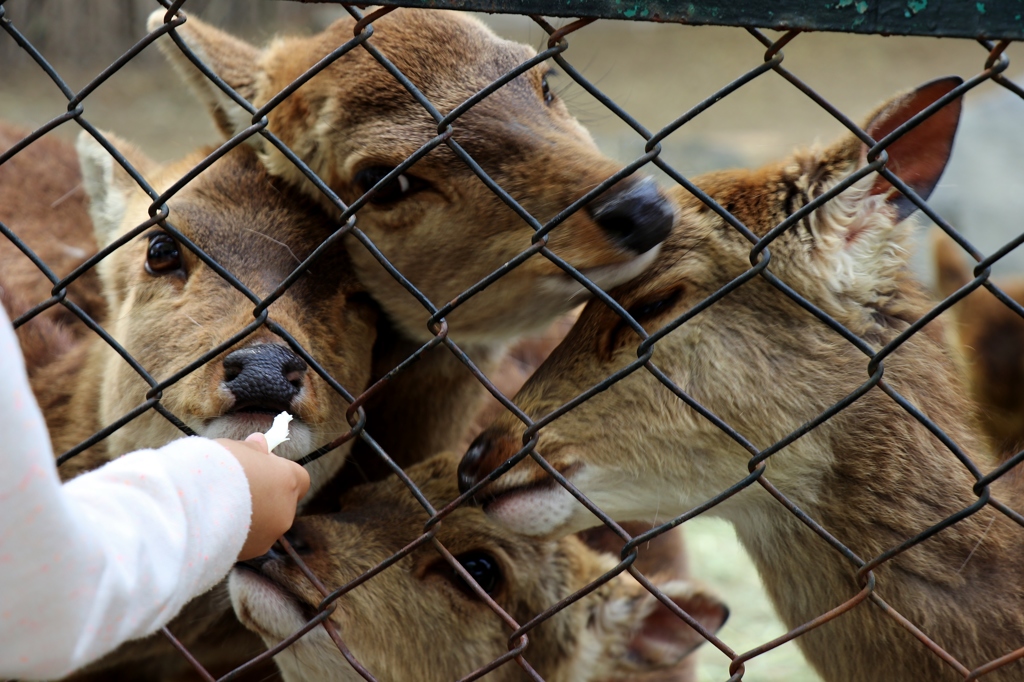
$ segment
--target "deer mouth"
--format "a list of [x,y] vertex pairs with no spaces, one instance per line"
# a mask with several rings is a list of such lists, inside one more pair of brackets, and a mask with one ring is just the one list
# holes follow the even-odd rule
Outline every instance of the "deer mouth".
[[[537,469],[538,478],[518,483],[511,481],[500,489],[495,489],[495,484],[504,483],[501,479],[484,488],[476,497],[484,512],[495,521],[519,533],[536,536],[555,536],[575,516],[581,511],[590,516],[568,490],[542,470]],[[574,475],[581,467],[577,463],[563,467],[554,466],[571,483]]]
[[234,407],[225,414],[232,415],[240,414],[247,415],[268,415],[272,418],[280,413],[289,411],[289,406],[252,404],[246,404]]
[[[256,431],[265,431],[272,425],[274,417],[289,409],[274,405],[247,404],[233,407],[218,417],[208,420],[208,424],[212,425],[219,422],[221,426],[232,425],[241,430],[248,430],[247,434]],[[294,420],[291,424],[297,424]]]
[[229,575],[229,592],[233,608],[240,621],[248,628],[263,636],[281,638],[289,636],[317,615],[317,610],[293,591],[287,583],[255,563],[247,561],[237,563]]
[[[659,243],[647,251],[621,263],[584,268],[578,271],[602,290],[606,291],[635,278],[647,269],[655,260],[660,252],[661,245]],[[567,297],[572,304],[581,303],[591,295],[589,290],[574,278],[566,274],[560,274],[545,279],[540,285],[548,292],[555,295]]]
[[[233,408],[219,415],[203,419],[198,428],[193,427],[200,435],[210,438],[224,438],[240,440],[255,432],[265,432],[270,428],[275,417],[283,411],[280,406],[251,404]],[[295,417],[289,425],[289,440],[282,444],[280,454],[286,449],[290,452],[295,451],[300,457],[313,448],[313,429],[300,415],[290,412]]]
[[254,419],[268,418],[272,421],[274,417],[283,412],[288,412],[296,419],[301,420],[293,400],[235,400],[224,412],[222,416],[235,416]]
[[[535,479],[517,483],[505,484],[510,472],[484,488],[477,494],[476,499],[485,512],[493,504],[509,496],[559,490],[564,490],[561,484],[544,471],[538,468]],[[565,467],[553,465],[556,470],[568,480],[579,467],[579,465],[572,465]]]

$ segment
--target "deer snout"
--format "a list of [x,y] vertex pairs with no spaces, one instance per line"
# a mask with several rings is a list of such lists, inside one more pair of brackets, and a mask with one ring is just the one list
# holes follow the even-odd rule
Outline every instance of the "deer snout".
[[513,438],[494,429],[487,429],[473,441],[458,467],[458,480],[460,492],[464,493],[482,480],[495,469],[519,451],[522,447]]
[[[530,457],[526,457],[481,490],[473,499],[492,520],[515,532],[534,536],[557,537],[594,525],[593,516],[576,502],[575,498]],[[458,480],[460,491],[464,493],[503,465],[520,450],[521,446],[513,436],[493,427],[480,435],[471,445],[458,468]],[[550,465],[565,478],[570,480],[580,469],[580,465],[572,461],[549,461]],[[567,531],[570,524],[576,525]]]
[[222,386],[234,396],[232,412],[249,411],[276,413],[289,410],[292,401],[301,391],[307,364],[288,347],[277,344],[262,344],[233,351],[223,359],[224,378]]
[[613,239],[621,246],[639,254],[649,251],[667,238],[672,228],[675,214],[671,204],[663,195],[651,177],[636,181],[623,181],[588,205],[587,210],[593,220]]

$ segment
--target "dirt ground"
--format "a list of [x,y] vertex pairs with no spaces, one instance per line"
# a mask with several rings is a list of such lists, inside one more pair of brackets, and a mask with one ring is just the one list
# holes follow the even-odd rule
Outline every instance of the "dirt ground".
[[[743,29],[598,22],[569,37],[567,60],[650,130],[657,130],[763,60],[764,47]],[[891,38],[812,33],[797,37],[785,50],[785,66],[856,121],[891,94],[947,74],[973,75],[982,69],[987,52],[976,43],[959,39]],[[664,158],[687,176],[723,166],[758,164],[784,154],[795,145],[827,141],[843,132],[840,124],[791,84],[769,72],[718,103],[666,140]],[[128,66],[86,99],[86,117],[96,126],[119,133],[158,159],[170,159],[218,138],[204,113],[162,60],[151,56]],[[695,575],[717,588],[733,612],[720,636],[735,650],[745,651],[785,632],[768,605],[754,570],[724,522],[698,520],[686,525]],[[34,128],[66,110],[66,101],[39,69],[0,69],[0,117]],[[625,162],[641,154],[644,140],[563,74],[551,81],[608,154]],[[817,680],[792,643],[750,661],[744,679],[750,682],[800,682]],[[483,17],[501,34],[539,47],[546,38],[529,19],[516,17]],[[728,679],[728,659],[705,645],[700,655],[700,680],[708,682]],[[57,67],[74,88],[81,87],[100,68],[57,62]],[[984,85],[967,102],[992,95],[993,85]],[[1015,43],[1008,51],[1011,59],[1024,57],[1024,46]],[[73,123],[55,133],[70,138],[79,132]],[[322,9],[316,21],[325,21],[332,10]]]

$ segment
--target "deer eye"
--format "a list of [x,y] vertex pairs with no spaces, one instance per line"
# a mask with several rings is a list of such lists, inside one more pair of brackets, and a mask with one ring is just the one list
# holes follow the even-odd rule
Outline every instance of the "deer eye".
[[630,307],[627,311],[635,320],[639,322],[652,319],[669,310],[674,307],[681,297],[683,291],[678,289],[659,295],[658,297],[637,303]]
[[158,276],[181,270],[182,266],[181,251],[176,241],[168,234],[161,232],[150,234],[145,268],[150,275]]
[[[504,578],[498,561],[491,553],[479,550],[459,554],[455,558],[480,586],[486,594],[493,596],[502,586]],[[455,571],[453,567],[443,560],[435,561],[425,573],[442,578],[469,599],[479,600],[479,595],[460,574]]]
[[[377,188],[368,201],[373,204],[382,205],[395,203],[422,187],[422,181],[405,173],[396,176],[383,185]],[[359,190],[364,194],[368,192],[381,182],[395,168],[384,166],[372,166],[359,171],[356,175],[355,182]]]
[[502,574],[497,560],[490,554],[483,552],[471,552],[455,557],[459,562],[488,595],[493,595],[500,585],[502,580]]

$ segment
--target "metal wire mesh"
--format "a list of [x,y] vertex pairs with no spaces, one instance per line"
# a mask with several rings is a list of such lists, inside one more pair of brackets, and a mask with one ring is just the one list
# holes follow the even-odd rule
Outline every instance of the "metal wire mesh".
[[[990,506],[1023,526],[1024,516],[992,497],[989,487],[1024,460],[1024,450],[986,474],[932,421],[884,379],[884,360],[930,322],[975,290],[983,287],[1023,318],[1024,309],[990,280],[991,267],[1024,242],[1023,234],[988,256],[973,246],[886,166],[886,147],[945,104],[989,80],[1024,99],[1024,89],[1006,78],[1008,42],[979,41],[981,70],[883,140],[875,140],[784,65],[783,47],[800,37],[801,30],[793,29],[774,40],[754,28],[744,30],[765,49],[763,60],[658,131],[650,131],[585,77],[568,59],[569,40],[595,20],[585,17],[557,28],[539,15],[531,18],[549,37],[545,48],[447,113],[438,109],[374,42],[373,22],[397,9],[389,6],[365,14],[355,6],[343,5],[356,22],[353,38],[339,45],[260,108],[247,101],[201,59],[175,30],[183,24],[182,1],[167,3],[165,21],[76,93],[8,18],[0,1],[0,28],[31,57],[67,100],[67,110],[0,155],[2,165],[56,128],[74,122],[101,144],[150,198],[149,219],[98,252],[65,277],[59,277],[26,244],[13,227],[0,224],[0,232],[36,264],[52,284],[51,295],[13,320],[18,328],[52,307],[63,306],[109,344],[149,386],[145,401],[57,458],[62,465],[148,411],[155,411],[187,435],[194,431],[161,403],[163,392],[262,328],[278,336],[350,405],[345,416],[351,428],[341,437],[320,445],[300,461],[306,465],[354,439],[400,479],[428,516],[422,535],[397,553],[342,586],[325,584],[284,537],[279,545],[323,598],[302,628],[266,652],[217,678],[202,666],[169,628],[162,632],[205,680],[236,680],[314,629],[323,628],[359,677],[373,681],[380,672],[365,669],[330,618],[338,599],[386,570],[414,550],[430,545],[507,627],[509,652],[477,670],[467,670],[462,680],[475,680],[501,666],[518,666],[528,679],[542,679],[530,664],[531,636],[537,627],[625,571],[731,660],[731,680],[743,679],[745,663],[856,608],[879,608],[918,639],[964,679],[973,680],[1024,657],[1024,647],[972,668],[931,640],[922,628],[897,612],[875,592],[874,569],[982,509]],[[638,547],[755,485],[760,486],[857,569],[860,590],[829,611],[750,651],[735,651],[677,605],[634,566]],[[861,386],[789,435],[763,449],[756,446],[672,382],[653,360],[656,344],[668,334],[756,277],[764,279],[864,354],[869,377]],[[974,279],[878,351],[794,290],[769,269],[772,242],[863,176],[876,172],[887,179],[976,260]],[[765,473],[770,457],[842,411],[876,386],[945,443],[975,479],[977,502],[875,557],[860,557],[771,483]],[[534,451],[541,429],[633,373],[649,371],[672,393],[711,422],[749,453],[748,476],[703,504],[641,535],[633,536],[578,491],[569,480]],[[548,246],[550,233],[617,183],[648,167],[656,167],[699,199],[750,242],[750,269],[678,318],[651,335],[618,302]],[[816,103],[869,147],[869,163],[759,237],[661,157],[663,140],[752,81],[774,73]],[[588,290],[642,338],[633,363],[541,418],[533,419],[502,394],[448,332],[446,317],[531,258],[545,258]],[[529,456],[622,540],[621,562],[601,578],[520,623],[481,587],[435,534],[448,516],[468,502],[480,489]],[[546,221],[539,220],[488,174],[459,139],[459,118],[539,63],[550,60],[644,140],[644,152]],[[268,295],[260,297],[178,229],[166,202],[207,168],[256,135],[287,158],[336,210],[336,230]],[[395,267],[359,226],[359,212],[372,197],[432,151],[445,146],[534,232],[531,246],[449,301],[432,301]],[[115,250],[158,225],[252,303],[252,322],[212,349],[181,360],[181,369],[160,381],[97,321],[67,296],[69,288]],[[439,509],[434,505],[366,428],[366,403],[427,353],[443,345],[526,428],[523,448],[483,481]],[[361,196],[347,203],[268,127],[268,114],[315,76],[353,51],[365,51],[414,98],[436,125],[436,133]],[[313,267],[326,249],[345,236],[356,239],[420,305],[432,338],[363,391],[346,388],[268,312],[270,307]],[[160,37],[166,36],[217,88],[251,116],[250,124],[211,152],[167,191],[158,192],[86,118],[88,95]]]

